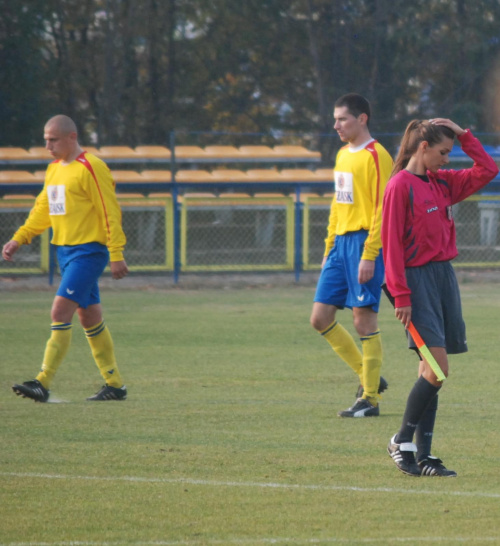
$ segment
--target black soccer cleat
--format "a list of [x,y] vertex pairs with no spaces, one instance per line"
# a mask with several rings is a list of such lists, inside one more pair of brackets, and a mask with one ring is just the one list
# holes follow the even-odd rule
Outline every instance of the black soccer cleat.
[[456,477],[457,473],[455,471],[447,469],[443,464],[441,459],[438,458],[430,455],[417,463],[421,471],[421,476],[440,477]]
[[50,391],[45,388],[38,380],[34,379],[35,380],[27,381],[21,384],[13,384],[12,389],[16,395],[22,396],[24,398],[29,398],[37,402],[45,403],[49,400]]
[[85,399],[89,401],[94,401],[125,400],[127,397],[127,390],[125,386],[123,386],[120,388],[116,388],[108,385],[104,385],[96,394],[92,396]]
[[415,459],[414,453],[418,450],[414,443],[409,442],[397,444],[395,441],[396,435],[394,435],[389,442],[387,450],[397,467],[402,472],[410,476],[421,477],[421,470]]
[[[388,383],[381,375],[378,390],[378,394],[382,394],[388,387]],[[356,399],[360,398],[362,397],[364,393],[364,389],[362,385],[359,385],[356,395]]]
[[379,406],[374,406],[368,399],[359,398],[351,408],[338,412],[338,416],[341,417],[353,418],[356,417],[368,417],[379,416]]

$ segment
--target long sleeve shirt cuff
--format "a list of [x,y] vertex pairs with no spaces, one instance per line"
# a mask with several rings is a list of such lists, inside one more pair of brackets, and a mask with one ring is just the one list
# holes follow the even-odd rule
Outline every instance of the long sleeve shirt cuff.
[[410,295],[403,295],[399,296],[395,296],[395,308],[398,308],[411,306],[411,299]]

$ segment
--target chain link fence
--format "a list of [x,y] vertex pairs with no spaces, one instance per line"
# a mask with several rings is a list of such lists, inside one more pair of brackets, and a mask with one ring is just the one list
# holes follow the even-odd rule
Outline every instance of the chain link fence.
[[293,199],[286,197],[237,197],[226,195],[221,197],[194,198],[186,197],[182,202],[181,229],[181,262],[183,270],[236,270],[289,269],[293,268],[293,234],[294,218]]
[[[293,196],[247,196],[230,194],[219,196],[186,196],[179,200],[178,222],[180,271],[224,271],[293,270],[298,252],[303,270],[319,268],[322,261],[331,197],[309,195],[302,198],[299,207]],[[123,225],[128,240],[125,255],[131,270],[139,272],[156,271],[171,271],[175,268],[174,205],[170,194],[159,197],[120,197],[123,214]],[[457,267],[500,267],[500,195],[476,195],[453,207],[456,226],[459,255],[454,262]],[[32,244],[23,246],[17,254],[15,262],[0,261],[0,274],[25,273],[40,273],[49,270],[49,232],[39,237],[34,238]],[[3,242],[9,240],[16,229],[23,224],[33,203],[33,198],[4,198],[0,202],[0,234]]]
[[125,255],[128,264],[132,271],[139,271],[172,270],[174,261],[174,245],[173,200],[168,194],[162,197],[153,198],[141,197],[130,198],[120,197],[120,202],[122,209],[122,223],[127,239]]
[[[44,271],[48,271],[49,263],[49,255],[48,251],[49,243],[49,235],[47,231],[43,236],[34,238],[30,245],[25,245],[17,252],[14,263],[0,260],[0,272],[38,273]],[[11,239],[16,229],[24,223],[34,202],[34,198],[10,199],[7,196],[0,200],[0,244],[2,245]]]
[[[500,266],[500,235],[499,231],[500,211],[500,195],[475,195],[460,203],[453,206],[453,214],[456,226],[458,254],[454,261],[454,267],[469,267],[484,268]],[[304,268],[316,268],[321,262],[324,251],[324,242],[328,222],[331,198],[314,197],[306,200],[304,214]]]
[[[119,146],[110,146],[95,151],[110,165],[119,191],[118,197],[123,210],[123,225],[127,238],[125,256],[131,270],[137,272],[161,271],[174,273],[194,271],[259,271],[268,270],[295,271],[320,269],[332,195],[317,193],[333,191],[330,175],[336,151],[342,144],[336,134],[318,135],[298,133],[277,135],[185,132],[178,131],[171,134],[168,146],[142,146],[135,149]],[[492,194],[476,195],[453,207],[456,225],[459,254],[454,263],[460,267],[500,267],[500,179],[484,189]],[[0,197],[0,243],[9,240],[16,229],[23,224],[34,201],[34,197],[19,195],[19,184],[29,187],[26,191],[39,192],[48,158],[43,154],[37,155],[33,150],[26,154],[31,159],[3,157],[0,161],[6,177],[0,179],[9,182]],[[0,275],[47,272],[51,269],[50,234],[46,232],[18,251],[13,263],[0,260]],[[450,155],[450,168],[466,168],[472,163],[457,145]],[[394,156],[401,138],[400,134],[382,134],[377,137]],[[500,157],[497,140],[500,135],[480,135],[493,157]],[[276,183],[276,174],[281,174],[297,170],[295,177],[288,178],[288,191]],[[325,170],[319,184],[323,187],[307,186],[308,175],[317,174]],[[176,173],[178,185],[162,186],[172,180],[171,172]],[[227,180],[228,186],[213,186],[215,180]],[[242,170],[240,178],[233,178],[238,169]]]

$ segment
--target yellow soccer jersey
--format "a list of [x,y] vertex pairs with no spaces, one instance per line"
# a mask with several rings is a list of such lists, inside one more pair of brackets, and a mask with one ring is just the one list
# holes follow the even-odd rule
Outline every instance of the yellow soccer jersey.
[[368,236],[365,243],[362,259],[375,260],[379,253],[381,246],[382,199],[392,168],[392,159],[384,147],[374,140],[355,149],[346,146],[340,149],[337,155],[334,171],[335,193],[331,206],[328,229],[328,234],[325,240],[325,257],[334,246],[335,236],[362,230],[368,231]]
[[123,250],[126,242],[126,238],[121,225],[121,210],[116,197],[115,185],[108,167],[103,161],[89,153],[84,152],[68,165],[55,161],[49,165],[46,172],[44,188],[38,196],[26,222],[15,234],[13,239],[22,244],[29,244],[34,236],[38,235],[51,226],[53,230],[52,244],[61,246],[97,242],[107,246],[111,261],[123,261]]

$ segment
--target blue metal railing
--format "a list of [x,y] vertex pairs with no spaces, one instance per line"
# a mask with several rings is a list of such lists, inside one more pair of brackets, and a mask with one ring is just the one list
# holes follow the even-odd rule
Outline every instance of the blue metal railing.
[[[170,193],[173,201],[174,227],[174,266],[173,270],[174,282],[178,282],[181,271],[180,228],[180,208],[179,197],[188,193],[199,192],[217,195],[225,193],[245,193],[251,196],[256,194],[275,193],[295,196],[295,206],[294,239],[295,243],[294,264],[294,272],[296,281],[300,281],[300,274],[302,270],[302,242],[303,204],[300,199],[303,193],[322,195],[333,191],[333,182],[296,181],[290,182],[234,182],[220,181],[196,183],[187,182],[177,183],[175,176],[175,169],[172,168],[172,179],[167,182],[157,182],[117,183],[117,195],[122,191],[126,193],[133,192],[147,196],[152,193]],[[41,184],[14,184],[0,183],[0,196],[8,194],[16,194],[37,195],[41,188]],[[49,283],[52,284],[56,268],[55,253],[52,244],[49,256]]]

